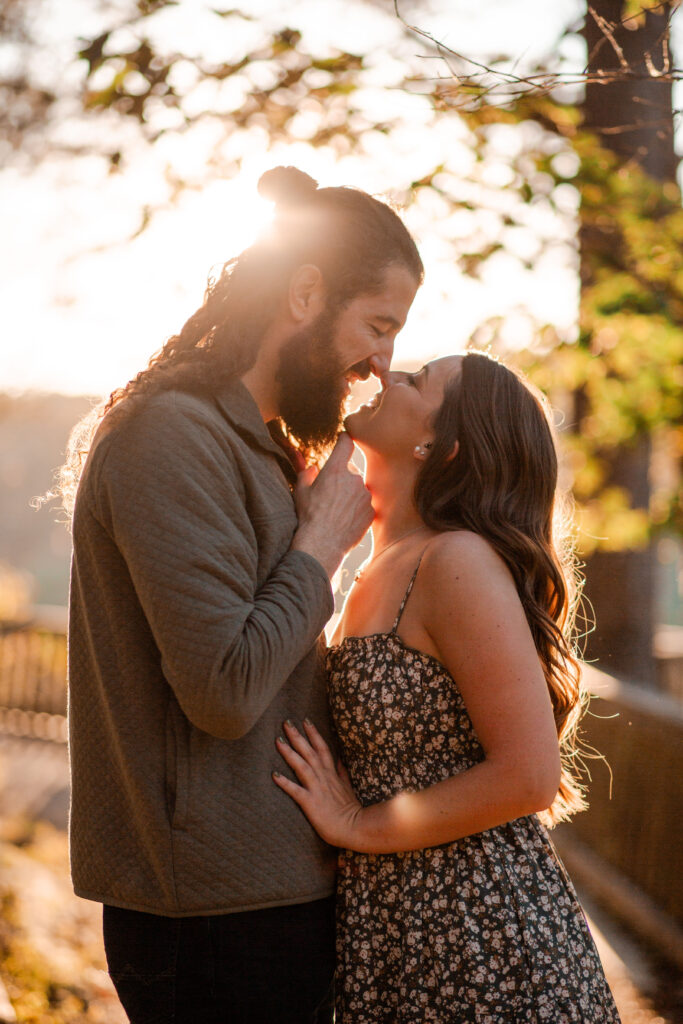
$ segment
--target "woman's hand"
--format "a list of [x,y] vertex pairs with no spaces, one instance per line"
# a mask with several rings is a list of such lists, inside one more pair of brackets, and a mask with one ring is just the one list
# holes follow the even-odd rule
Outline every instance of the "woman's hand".
[[353,842],[362,808],[353,790],[347,773],[340,762],[336,768],[329,748],[313,724],[306,720],[304,726],[305,736],[292,723],[286,722],[284,727],[288,742],[281,738],[276,741],[277,749],[298,779],[298,784],[280,773],[273,773],[274,782],[298,804],[312,825],[323,839],[332,845],[344,848],[354,848]]

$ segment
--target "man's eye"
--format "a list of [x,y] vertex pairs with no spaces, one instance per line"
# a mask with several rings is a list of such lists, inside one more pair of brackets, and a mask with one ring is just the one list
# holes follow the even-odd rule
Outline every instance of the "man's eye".
[[376,326],[377,325],[371,324],[371,328],[373,332],[374,332],[376,336],[380,337],[385,333],[383,329]]

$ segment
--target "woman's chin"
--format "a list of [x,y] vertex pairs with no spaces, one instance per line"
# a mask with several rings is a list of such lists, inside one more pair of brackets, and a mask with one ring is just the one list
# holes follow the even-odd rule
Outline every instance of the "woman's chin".
[[358,422],[361,411],[359,410],[350,414],[344,418],[343,423],[344,428],[354,442],[362,443],[362,425]]

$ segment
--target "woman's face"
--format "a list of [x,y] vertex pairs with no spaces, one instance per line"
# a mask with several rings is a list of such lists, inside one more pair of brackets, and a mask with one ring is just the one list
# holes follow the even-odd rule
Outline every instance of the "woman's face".
[[415,459],[415,448],[423,449],[434,437],[433,424],[434,418],[442,403],[446,384],[461,372],[462,356],[449,356],[427,363],[417,374],[399,371],[389,372],[382,377],[383,388],[368,404],[346,418],[345,427],[352,438],[362,449],[374,452],[387,458]]

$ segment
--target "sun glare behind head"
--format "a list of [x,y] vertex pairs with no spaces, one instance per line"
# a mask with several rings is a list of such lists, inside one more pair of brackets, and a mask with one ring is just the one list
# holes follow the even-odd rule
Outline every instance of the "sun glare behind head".
[[272,223],[274,214],[273,204],[259,196],[256,187],[256,181],[250,176],[243,176],[231,183],[221,197],[221,217],[225,226],[225,238],[229,245],[230,255],[235,255],[251,245],[258,239],[267,234]]

